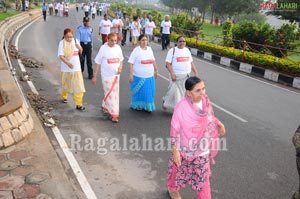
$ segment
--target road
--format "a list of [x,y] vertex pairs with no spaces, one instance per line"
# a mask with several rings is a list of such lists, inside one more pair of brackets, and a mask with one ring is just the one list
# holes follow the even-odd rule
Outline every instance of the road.
[[[167,147],[171,115],[161,111],[161,99],[167,89],[168,83],[166,79],[168,74],[164,66],[166,51],[161,51],[160,45],[153,43],[152,46],[159,68],[160,77],[156,80],[156,99],[157,111],[153,113],[136,112],[129,109],[130,99],[130,93],[128,80],[127,61],[132,49],[130,45],[122,47],[125,59],[120,85],[120,122],[116,125],[101,116],[100,106],[103,95],[100,81],[94,87],[84,72],[86,92],[84,99],[87,110],[83,112],[76,111],[74,103],[64,104],[60,103],[60,69],[57,54],[58,41],[62,38],[64,28],[69,27],[75,30],[81,23],[83,15],[82,11],[77,13],[71,9],[70,18],[48,17],[46,23],[41,19],[34,23],[22,33],[19,43],[19,50],[22,54],[37,59],[45,64],[41,69],[28,69],[33,75],[34,84],[41,95],[45,96],[54,107],[53,114],[60,119],[58,127],[97,197],[103,199],[166,199],[166,172],[170,152],[156,143],[161,143]],[[211,181],[213,199],[239,199],[243,198],[268,199],[277,199],[290,198],[298,185],[298,180],[295,159],[295,154],[291,139],[299,124],[300,112],[300,92],[262,80],[250,77],[205,61],[195,58],[194,62],[198,69],[201,78],[205,80],[207,92],[215,106],[215,114],[225,124],[227,131],[225,150],[221,151],[216,158],[216,165],[212,165],[212,176]],[[66,166],[66,170],[70,178],[74,177],[51,131],[48,130],[49,139]],[[100,42],[97,33],[100,16],[90,22],[94,29],[94,35],[93,58],[100,48]],[[182,191],[183,198],[195,198],[194,193],[188,188]],[[138,150],[137,145],[145,147]],[[24,83],[24,90],[28,89]],[[149,143],[153,144],[152,148]]]

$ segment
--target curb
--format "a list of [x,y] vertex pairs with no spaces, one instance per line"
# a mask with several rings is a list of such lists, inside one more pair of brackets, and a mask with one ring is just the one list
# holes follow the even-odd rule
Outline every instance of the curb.
[[[195,56],[212,62],[218,64],[222,66],[229,67],[235,70],[254,76],[263,78],[267,80],[275,82],[283,85],[292,87],[298,89],[300,89],[300,77],[294,77],[280,73],[267,69],[246,63],[245,63],[238,61],[225,57],[220,56],[215,54],[199,50],[199,49],[188,47],[191,52],[191,54]],[[155,41],[159,43],[162,41],[159,37],[155,37]]]

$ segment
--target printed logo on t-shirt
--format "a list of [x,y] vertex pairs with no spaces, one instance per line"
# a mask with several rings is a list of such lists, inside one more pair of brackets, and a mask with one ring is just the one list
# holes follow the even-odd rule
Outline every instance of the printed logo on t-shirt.
[[155,62],[152,60],[141,60],[141,64],[153,64]]
[[117,58],[108,58],[107,61],[108,64],[112,64],[119,63],[119,60],[121,59]]
[[110,27],[110,25],[108,24],[104,25],[102,26],[104,27]]
[[176,60],[178,62],[188,62],[190,60],[189,57],[177,57]]
[[78,51],[74,51],[73,54],[73,56],[78,56]]

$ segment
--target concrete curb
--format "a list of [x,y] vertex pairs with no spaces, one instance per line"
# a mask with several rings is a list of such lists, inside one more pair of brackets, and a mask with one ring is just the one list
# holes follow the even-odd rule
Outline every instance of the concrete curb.
[[4,41],[9,41],[15,32],[20,28],[26,24],[30,22],[36,17],[41,15],[39,10],[33,10],[28,12],[24,12],[18,15],[9,18],[5,20],[0,23],[0,44],[3,48],[0,48],[0,95],[5,103],[0,108],[0,148],[8,147],[19,142],[24,139],[27,135],[31,133],[34,126],[32,118],[18,89],[17,84],[13,78],[14,72],[10,68],[6,57]]
[[[222,66],[229,67],[235,70],[259,77],[278,83],[298,89],[300,89],[300,77],[294,77],[263,68],[238,61],[225,57],[220,56],[215,54],[199,50],[200,49],[193,48],[189,48],[192,54],[193,55],[200,58],[219,64]],[[158,37],[154,37],[154,41],[159,43],[162,40]]]

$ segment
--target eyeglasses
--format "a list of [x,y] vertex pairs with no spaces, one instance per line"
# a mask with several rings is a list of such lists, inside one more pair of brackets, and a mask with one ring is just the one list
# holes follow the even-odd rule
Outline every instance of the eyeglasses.
[[181,40],[177,42],[182,43],[186,42],[187,41]]

